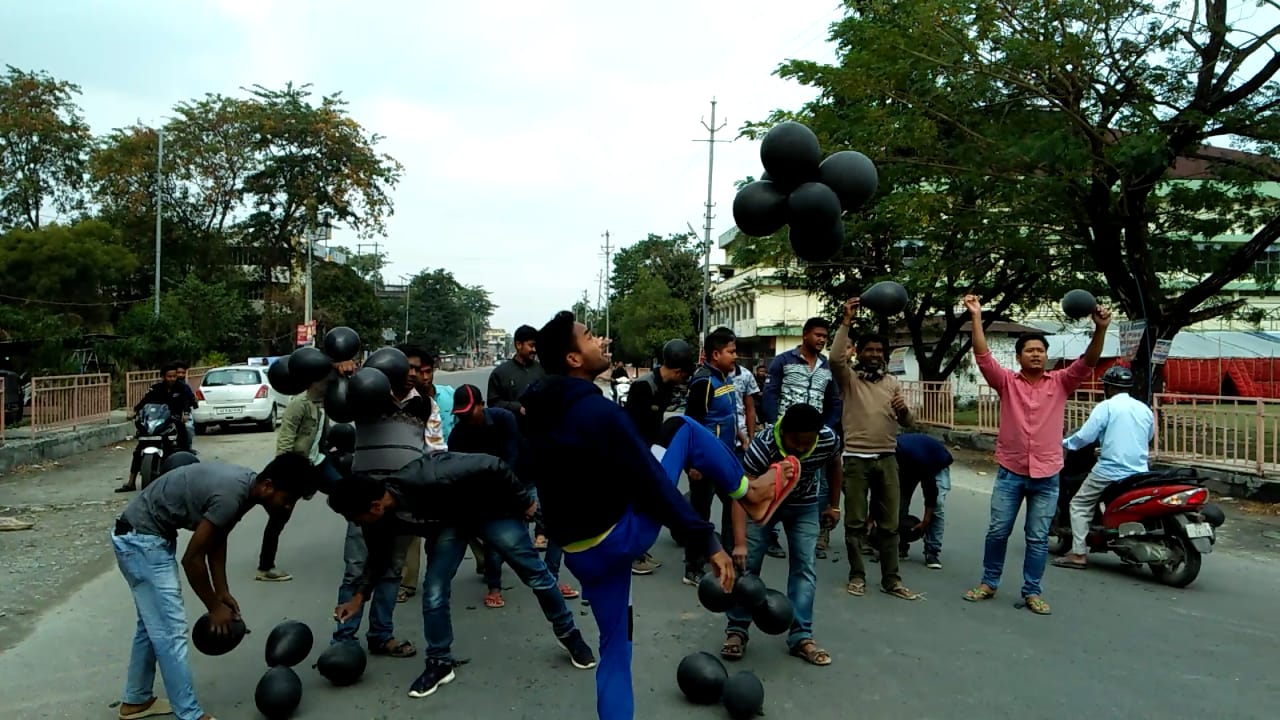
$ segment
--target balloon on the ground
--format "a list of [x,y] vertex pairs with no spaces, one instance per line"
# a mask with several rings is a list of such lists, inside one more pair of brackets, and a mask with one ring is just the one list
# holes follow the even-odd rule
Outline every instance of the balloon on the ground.
[[856,211],[868,202],[874,194],[878,185],[878,174],[874,164],[865,154],[851,150],[833,153],[820,164],[819,175],[822,183],[829,187],[838,195],[842,208],[846,211]]
[[364,363],[364,367],[376,369],[382,372],[394,387],[402,387],[406,382],[410,368],[408,359],[403,352],[394,347],[383,347],[371,354]]
[[297,383],[308,386],[327,377],[332,369],[332,362],[326,354],[317,348],[308,346],[296,349],[288,358],[288,373]]
[[892,281],[881,281],[873,285],[860,295],[860,305],[875,313],[886,315],[892,315],[900,313],[906,309],[909,299],[906,289],[899,283]]
[[233,619],[230,626],[230,631],[225,635],[216,635],[211,631],[209,615],[205,612],[193,625],[191,636],[192,642],[198,651],[206,655],[215,656],[223,655],[236,648],[248,633],[247,625],[241,619]]
[[764,603],[753,611],[752,616],[753,622],[762,632],[772,635],[779,635],[788,631],[794,619],[794,609],[789,599],[785,594],[773,589],[767,589]]
[[196,464],[200,462],[197,456],[190,452],[186,451],[178,451],[164,458],[160,467],[160,476],[178,467],[192,464]]
[[316,667],[320,674],[336,686],[350,686],[359,680],[366,668],[367,658],[365,651],[357,641],[347,640],[332,644],[322,652],[318,659]]
[[721,700],[724,685],[728,676],[725,667],[717,657],[705,652],[698,652],[689,655],[682,659],[677,668],[677,684],[682,692],[691,702],[699,704],[714,704]]
[[1090,315],[1097,309],[1097,302],[1095,297],[1088,291],[1081,289],[1075,289],[1067,292],[1062,301],[1062,310],[1067,317],[1074,320],[1081,319]]
[[265,658],[268,666],[294,666],[306,659],[313,646],[314,637],[310,627],[301,622],[290,620],[278,624],[268,636],[265,648]]
[[390,381],[382,371],[366,365],[358,370],[347,382],[347,395],[348,407],[354,421],[370,420],[381,416],[392,403],[392,386]]
[[719,580],[714,573],[705,573],[699,583],[697,591],[699,602],[708,610],[715,613],[725,613],[736,604],[731,594],[724,591]]
[[292,377],[288,367],[288,357],[277,359],[267,369],[268,381],[272,388],[282,395],[295,395],[306,389],[307,384],[296,378]]
[[336,422],[328,428],[325,442],[328,447],[340,452],[350,452],[355,450],[356,432],[354,425],[348,422]]
[[339,424],[350,423],[355,417],[351,404],[349,390],[349,379],[343,376],[339,376],[330,381],[325,389],[324,408],[326,413],[330,419]]
[[767,588],[762,579],[754,575],[741,575],[737,577],[732,596],[736,604],[749,612],[753,612],[765,602]]
[[797,258],[806,262],[826,262],[837,254],[844,243],[845,236],[843,223],[838,217],[828,226],[822,227],[805,225],[801,226],[792,225],[789,232],[790,245]]
[[356,331],[348,327],[340,326],[334,328],[327,332],[323,340],[324,353],[335,362],[343,362],[352,360],[360,353],[361,341]]
[[788,196],[771,182],[762,180],[750,183],[742,187],[733,198],[733,217],[738,230],[749,236],[764,237],[775,233],[787,223],[788,215]]
[[254,697],[256,708],[269,720],[282,720],[290,716],[300,703],[302,694],[301,680],[291,668],[286,666],[275,666],[267,670],[256,686]]
[[760,679],[748,670],[734,674],[726,679],[723,690],[722,701],[730,717],[736,720],[749,720],[762,713],[764,702],[764,689]]
[[916,542],[922,538],[924,534],[924,529],[915,530],[916,526],[920,524],[921,519],[913,515],[907,515],[901,520],[899,528],[899,534],[903,542],[910,543]]
[[760,153],[763,166],[773,180],[783,186],[795,186],[817,178],[822,157],[818,139],[811,129],[798,122],[786,121],[775,126],[767,132],[761,143]]

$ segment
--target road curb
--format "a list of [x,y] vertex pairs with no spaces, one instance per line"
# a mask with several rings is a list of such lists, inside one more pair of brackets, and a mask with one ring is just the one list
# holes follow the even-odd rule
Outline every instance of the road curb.
[[4,475],[21,466],[62,459],[124,441],[134,433],[133,422],[122,422],[79,428],[33,439],[7,438],[6,444],[0,447],[0,475]]

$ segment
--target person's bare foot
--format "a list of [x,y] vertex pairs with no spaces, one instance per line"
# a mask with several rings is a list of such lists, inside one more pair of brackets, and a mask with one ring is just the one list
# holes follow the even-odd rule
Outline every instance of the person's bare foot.
[[790,484],[797,471],[794,464],[787,462],[781,462],[769,468],[767,472],[759,477],[749,480],[747,493],[740,501],[750,518],[755,522],[760,522],[768,512],[775,498],[777,490],[777,480],[776,473],[782,473],[783,484]]

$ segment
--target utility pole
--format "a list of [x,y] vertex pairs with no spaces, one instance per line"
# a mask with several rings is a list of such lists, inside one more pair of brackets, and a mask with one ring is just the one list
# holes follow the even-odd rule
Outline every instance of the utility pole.
[[610,302],[609,293],[611,284],[610,279],[610,270],[611,254],[613,249],[610,243],[610,232],[606,231],[603,235],[605,239],[605,243],[603,247],[605,262],[604,272],[605,278],[605,291],[604,304],[606,325],[604,335],[607,340],[610,336]]
[[163,172],[162,168],[163,156],[163,128],[157,128],[157,164],[156,189],[155,246],[154,293],[154,316],[158,318],[160,314],[161,257],[162,205],[162,190]]
[[411,277],[400,275],[400,279],[404,282],[405,296],[405,330],[403,342],[407,343],[409,338],[410,301]]
[[718,142],[732,142],[724,140],[716,140],[716,133],[727,125],[727,120],[718,126],[716,124],[716,109],[717,101],[713,98],[711,102],[711,115],[710,124],[702,120],[702,124],[709,132],[709,139],[696,139],[695,142],[707,142],[709,150],[708,186],[704,220],[704,271],[701,316],[701,331],[699,342],[701,346],[708,331],[708,301],[710,273],[709,269],[712,241],[711,239],[713,199],[714,146]]
[[603,300],[603,287],[605,271],[603,269],[598,272],[597,303],[594,310],[594,315],[598,317]]
[[316,230],[314,220],[304,235],[307,246],[307,260],[304,323],[309,329],[313,316],[313,247],[316,235]]

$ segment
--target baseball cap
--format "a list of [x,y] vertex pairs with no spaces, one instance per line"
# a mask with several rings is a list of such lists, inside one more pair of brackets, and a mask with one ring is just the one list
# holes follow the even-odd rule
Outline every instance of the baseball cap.
[[452,414],[464,414],[472,411],[475,406],[483,403],[483,399],[481,391],[475,385],[465,384],[456,389],[454,393]]

